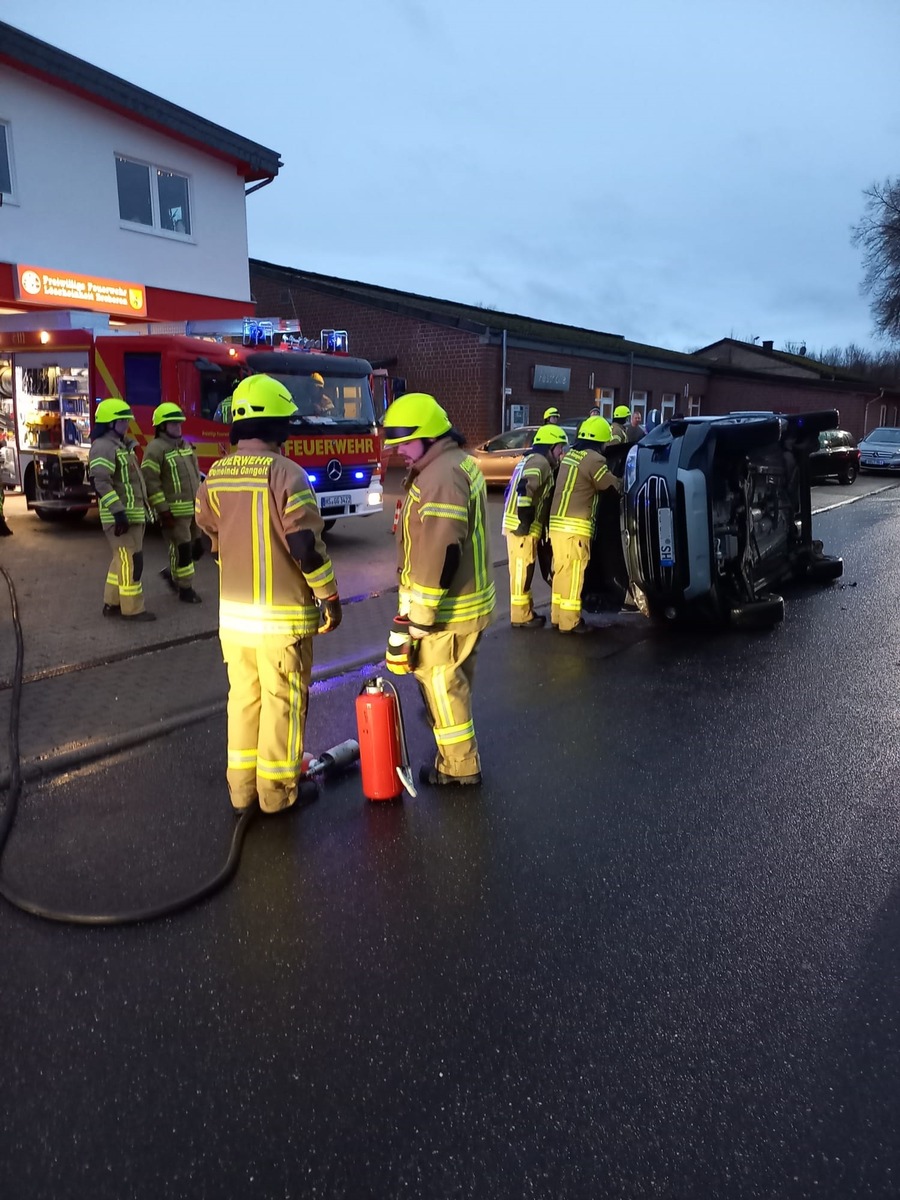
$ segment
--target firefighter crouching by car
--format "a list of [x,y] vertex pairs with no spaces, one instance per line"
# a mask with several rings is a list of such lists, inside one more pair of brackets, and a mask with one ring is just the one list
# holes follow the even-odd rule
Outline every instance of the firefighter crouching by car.
[[495,600],[486,512],[486,486],[475,460],[461,447],[463,440],[433,396],[410,392],[393,401],[384,416],[385,447],[395,447],[410,469],[403,485],[406,493],[400,517],[398,555],[399,609],[389,635],[385,664],[394,674],[413,674],[420,685],[437,749],[434,765],[421,767],[420,781],[433,785],[480,785],[481,767],[472,714],[472,692],[476,654],[482,633],[490,622]]
[[510,620],[513,629],[541,629],[547,618],[534,612],[531,590],[539,541],[546,536],[550,502],[557,467],[568,446],[566,431],[557,425],[547,424],[537,430],[531,451],[519,461],[512,475],[502,521],[502,528],[507,540],[510,587]]
[[200,483],[200,474],[195,451],[181,436],[184,414],[175,403],[165,402],[155,408],[152,419],[156,435],[144,449],[141,467],[150,503],[168,544],[170,565],[160,573],[177,593],[180,600],[187,603],[201,603],[201,598],[193,588],[195,559],[200,557],[202,548],[195,520],[195,502]]
[[240,813],[258,800],[263,812],[276,812],[293,805],[298,797],[312,659],[312,635],[330,632],[341,623],[341,609],[333,568],[321,537],[324,523],[304,469],[280,453],[297,409],[286,387],[267,375],[250,375],[237,385],[232,400],[231,454],[214,462],[197,495],[197,524],[210,537],[220,572],[220,639],[229,679],[227,710],[227,780],[233,808]]
[[580,425],[574,446],[563,456],[558,472],[550,509],[549,527],[553,558],[551,623],[565,633],[589,633],[593,629],[581,619],[581,596],[586,566],[589,561],[598,493],[608,488],[621,489],[621,483],[609,470],[601,451],[610,438],[610,425],[603,417],[589,417]]
[[97,405],[87,472],[97,493],[102,528],[112,549],[112,560],[107,574],[104,595],[103,615],[138,621],[155,621],[155,616],[145,610],[142,587],[144,531],[149,507],[144,481],[135,451],[137,443],[127,433],[133,414],[127,403],[120,399],[105,399]]

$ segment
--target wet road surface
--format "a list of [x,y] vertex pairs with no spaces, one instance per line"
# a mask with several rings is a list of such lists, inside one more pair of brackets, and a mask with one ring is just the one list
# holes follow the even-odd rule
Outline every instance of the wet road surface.
[[[895,1197],[900,1189],[900,946],[900,624],[900,494],[892,491],[823,515],[816,531],[847,563],[841,584],[788,594],[785,624],[769,635],[657,636],[646,627],[589,640],[493,631],[482,644],[476,714],[487,779],[480,795],[427,792],[397,805],[366,804],[355,773],[328,785],[313,806],[251,827],[237,880],[214,900],[164,923],[121,930],[57,928],[0,908],[0,1011],[2,1030],[0,1193],[5,1199],[148,1197]],[[223,724],[217,721],[27,792],[3,868],[14,886],[71,908],[132,906],[178,892],[222,862],[232,825],[222,785]],[[317,688],[308,729],[314,751],[353,735],[358,676]],[[415,763],[423,761],[429,741],[412,688],[403,687]]]

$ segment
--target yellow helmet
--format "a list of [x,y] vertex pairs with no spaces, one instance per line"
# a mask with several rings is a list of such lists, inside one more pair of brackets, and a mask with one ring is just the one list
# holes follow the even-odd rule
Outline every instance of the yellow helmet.
[[612,433],[609,423],[605,418],[598,416],[592,416],[584,420],[578,430],[577,439],[582,440],[593,441],[599,443],[605,443],[610,440]]
[[622,419],[630,417],[630,411],[628,407],[624,405],[615,406],[613,413],[613,419]]
[[170,421],[182,422],[186,420],[185,415],[178,405],[171,402],[164,402],[157,406],[152,415],[152,423],[154,427],[158,427],[163,424]]
[[99,424],[110,424],[123,419],[134,420],[134,415],[129,405],[123,400],[119,398],[110,398],[102,401],[97,405],[95,413],[95,421]]
[[310,377],[313,382],[319,387],[324,388],[325,383],[324,378],[321,374],[317,372],[313,372]]
[[420,439],[434,439],[446,433],[453,427],[447,413],[430,394],[412,392],[402,395],[388,407],[384,419],[384,446],[391,446]]
[[562,427],[557,425],[547,424],[538,429],[534,436],[533,445],[537,446],[544,445],[567,444],[568,440],[566,432]]
[[231,417],[232,425],[244,420],[268,418],[288,419],[296,414],[298,410],[287,387],[272,377],[264,374],[255,374],[242,379],[235,388],[231,398]]
[[550,417],[560,417],[560,410],[556,407],[550,407],[544,411],[542,421],[547,422]]

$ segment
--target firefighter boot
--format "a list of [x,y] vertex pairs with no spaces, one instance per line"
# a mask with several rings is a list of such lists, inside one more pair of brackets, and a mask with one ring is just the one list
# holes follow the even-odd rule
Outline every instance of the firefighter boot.
[[6,522],[4,517],[0,514],[0,537],[5,537],[12,536],[13,532]]
[[198,604],[202,602],[202,599],[192,586],[188,588],[182,588],[178,589],[178,597],[181,602],[192,604]]

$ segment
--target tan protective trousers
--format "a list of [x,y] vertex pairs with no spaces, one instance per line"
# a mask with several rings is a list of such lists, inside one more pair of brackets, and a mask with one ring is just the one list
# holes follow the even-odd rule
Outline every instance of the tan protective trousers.
[[193,555],[193,543],[199,536],[199,531],[195,521],[190,517],[174,517],[175,525],[170,528],[163,527],[163,532],[168,545],[171,580],[179,589],[187,590],[193,587],[195,569]]
[[475,774],[481,770],[472,714],[471,698],[477,649],[482,631],[457,634],[442,631],[429,634],[420,640],[414,672],[423,694],[427,714],[437,745],[435,768],[446,775],[459,776]]
[[525,624],[532,620],[534,612],[531,588],[535,569],[537,539],[528,535],[520,537],[508,533],[507,539],[509,577],[510,575],[510,618],[512,624]]
[[227,781],[233,807],[240,810],[249,807],[257,798],[263,812],[276,812],[296,802],[302,765],[303,743],[312,665],[312,637],[306,637],[286,646],[283,638],[262,637],[257,645],[247,646],[222,639],[222,650],[229,680],[227,711]]
[[581,618],[581,599],[585,570],[590,558],[590,541],[587,537],[575,534],[551,532],[550,536],[553,558],[553,571],[551,613],[551,623],[558,626],[561,631],[571,630]]
[[116,538],[113,526],[104,526],[104,532],[112,550],[112,558],[106,579],[104,591],[104,604],[120,607],[123,616],[132,616],[144,610],[144,601],[142,587],[144,523],[132,523],[122,536]]

